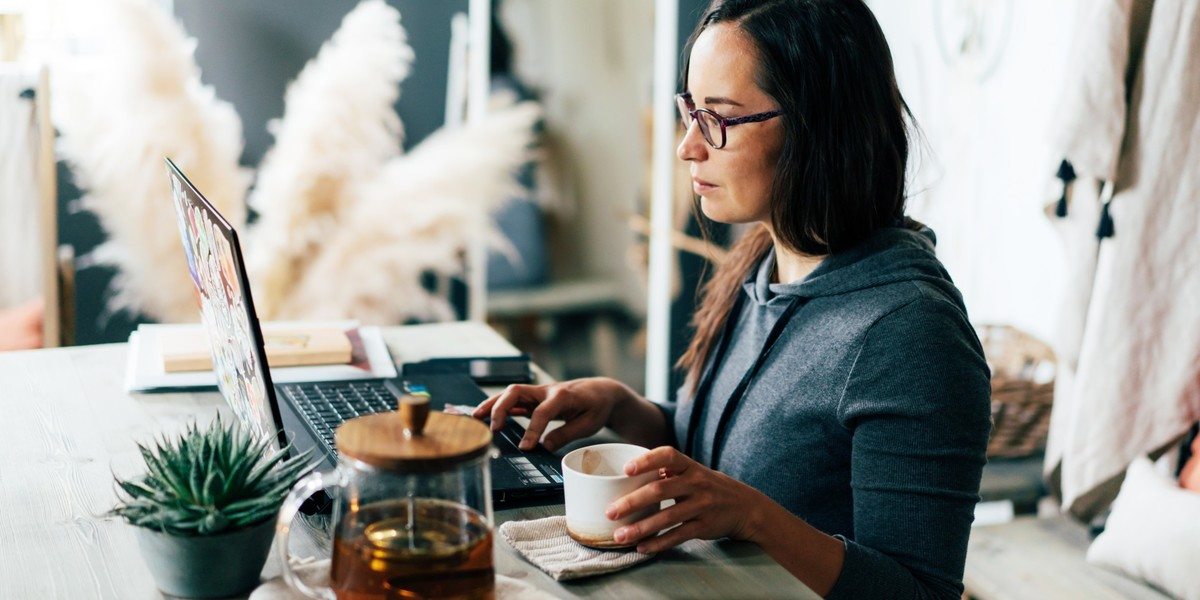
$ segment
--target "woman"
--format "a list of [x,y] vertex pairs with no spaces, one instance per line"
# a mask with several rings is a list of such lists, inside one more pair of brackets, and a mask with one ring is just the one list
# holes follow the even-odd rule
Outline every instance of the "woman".
[[531,420],[522,448],[537,444],[551,418],[566,421],[540,441],[551,450],[608,426],[632,442],[657,448],[626,466],[627,474],[658,471],[661,478],[610,505],[610,519],[671,498],[676,504],[615,533],[619,541],[637,541],[641,552],[659,552],[689,539],[726,537],[754,542],[815,592],[833,598],[960,598],[967,541],[989,434],[989,372],[957,289],[933,253],[933,233],[904,217],[904,173],[908,150],[905,114],[884,36],[870,12],[859,0],[718,0],[712,4],[691,38],[680,108],[687,131],[676,152],[689,163],[702,214],[718,222],[759,224],[737,244],[706,286],[694,321],[695,335],[680,364],[689,374],[676,406],[652,403],[617,381],[597,377],[543,386],[514,386],[482,403],[475,413],[499,427],[507,415],[528,414]]

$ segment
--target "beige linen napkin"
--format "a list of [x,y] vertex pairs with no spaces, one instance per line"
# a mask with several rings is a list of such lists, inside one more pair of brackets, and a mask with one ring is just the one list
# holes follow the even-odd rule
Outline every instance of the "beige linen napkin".
[[554,516],[535,520],[506,522],[498,528],[500,535],[524,558],[550,575],[557,580],[569,580],[618,571],[636,565],[652,558],[653,554],[643,554],[633,550],[598,550],[585,547],[572,540],[567,533],[565,516]]
[[[554,596],[536,588],[531,584],[509,577],[497,574],[495,578],[495,599],[500,600],[556,600]],[[289,587],[281,577],[276,577],[262,584],[249,596],[249,600],[307,600],[303,595]],[[293,569],[304,582],[311,586],[328,586],[330,559],[310,561],[293,561]]]

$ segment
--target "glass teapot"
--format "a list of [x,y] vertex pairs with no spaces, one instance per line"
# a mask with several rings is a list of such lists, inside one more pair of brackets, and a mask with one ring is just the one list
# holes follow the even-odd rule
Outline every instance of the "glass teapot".
[[[283,503],[277,525],[277,554],[283,558],[283,576],[288,585],[312,598],[323,600],[425,598],[491,598],[494,594],[493,540],[489,452],[492,436],[487,426],[469,417],[429,411],[429,396],[407,396],[400,399],[399,411],[361,417],[343,423],[334,434],[340,462],[332,472],[313,472],[298,482]],[[334,524],[333,554],[328,588],[314,588],[299,580],[287,560],[290,527],[302,503],[313,493],[335,487],[332,520]]]

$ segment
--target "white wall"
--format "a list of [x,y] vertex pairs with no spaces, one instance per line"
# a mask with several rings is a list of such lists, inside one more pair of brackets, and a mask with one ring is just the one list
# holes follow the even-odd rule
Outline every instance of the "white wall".
[[[1050,147],[1049,136],[1069,48],[1072,15],[1078,0],[876,0],[869,2],[890,42],[900,87],[926,136],[929,152],[920,158],[910,192],[910,214],[931,226],[938,235],[938,253],[963,293],[973,322],[1011,323],[1047,341],[1052,340],[1065,270],[1062,246],[1042,208],[1059,193],[1053,176],[1061,159]],[[962,50],[964,38],[978,40],[981,44]],[[971,37],[972,10],[981,16]]]
[[648,128],[643,116],[650,103],[653,72],[653,3],[642,0],[506,0],[501,13],[514,44],[515,70],[520,78],[540,90],[548,129],[557,142],[558,160],[567,167],[557,191],[564,206],[555,218],[562,227],[552,259],[557,275],[568,277],[606,278],[619,286],[629,308],[639,312],[645,304],[645,288],[638,271],[631,267],[628,254],[634,238],[625,220],[645,198],[648,174]]

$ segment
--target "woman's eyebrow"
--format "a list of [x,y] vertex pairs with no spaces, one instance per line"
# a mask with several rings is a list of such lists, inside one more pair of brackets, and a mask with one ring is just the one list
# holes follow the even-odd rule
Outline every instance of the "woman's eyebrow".
[[721,104],[742,107],[742,104],[726,97],[705,97],[704,101],[706,105]]

